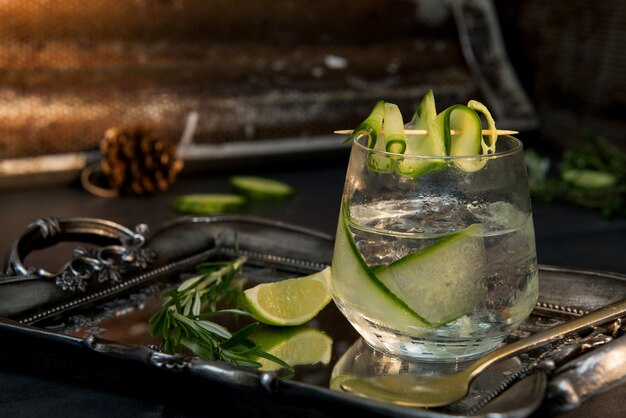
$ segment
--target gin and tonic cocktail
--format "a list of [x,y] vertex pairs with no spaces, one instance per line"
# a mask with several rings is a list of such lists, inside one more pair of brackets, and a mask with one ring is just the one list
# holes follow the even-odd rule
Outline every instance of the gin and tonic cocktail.
[[[407,126],[398,121],[399,113],[395,105],[379,102],[369,119],[369,125],[355,130],[342,199],[332,266],[333,299],[340,310],[369,344],[376,349],[401,356],[434,361],[460,361],[475,358],[499,346],[511,332],[531,313],[538,297],[538,276],[532,215],[522,143],[511,135],[494,138],[495,125],[486,110],[490,126],[487,137],[483,137],[482,122],[478,116],[480,105],[456,107],[437,114],[434,110],[434,100],[431,93],[424,98],[413,120]],[[403,134],[414,127],[415,136]]]

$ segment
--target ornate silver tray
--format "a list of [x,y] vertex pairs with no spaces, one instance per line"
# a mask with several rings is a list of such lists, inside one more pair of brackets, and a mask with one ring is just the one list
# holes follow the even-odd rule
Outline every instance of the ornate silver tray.
[[[161,305],[161,293],[181,280],[200,261],[234,257],[236,243],[239,253],[249,257],[244,269],[250,285],[320,270],[330,263],[334,238],[315,231],[268,219],[240,216],[180,217],[150,229],[143,225],[132,230],[105,220],[83,218],[39,220],[28,226],[9,254],[0,283],[0,338],[11,343],[1,345],[0,356],[29,366],[103,383],[129,392],[142,391],[167,394],[174,389],[197,401],[199,409],[210,395],[211,405],[224,404],[236,415],[255,415],[325,417],[348,415],[411,417],[478,416],[526,417],[541,408],[554,414],[573,409],[586,400],[626,381],[626,341],[623,323],[619,320],[498,364],[476,379],[464,401],[442,408],[418,409],[377,401],[342,392],[339,384],[343,375],[387,373],[432,373],[421,365],[387,357],[369,348],[331,303],[306,326],[318,329],[332,339],[330,361],[296,366],[294,378],[282,379],[280,372],[243,369],[220,362],[210,362],[182,354],[172,355],[161,352],[156,338],[150,335],[147,319]],[[540,299],[532,315],[509,340],[513,341],[626,297],[626,276],[611,273],[571,270],[550,266],[540,266]],[[85,243],[74,251],[74,257],[55,272],[24,263],[29,253],[54,246],[64,241]],[[608,363],[613,374],[605,372]]]

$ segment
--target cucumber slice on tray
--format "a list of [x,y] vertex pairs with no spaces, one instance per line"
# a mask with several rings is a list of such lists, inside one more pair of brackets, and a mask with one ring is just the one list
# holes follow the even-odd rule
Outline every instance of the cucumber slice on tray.
[[267,178],[252,176],[235,176],[230,178],[230,184],[236,191],[252,200],[271,200],[287,198],[293,195],[294,191],[293,187],[285,183],[275,180]]
[[173,204],[173,208],[177,213],[192,214],[216,214],[233,211],[241,208],[246,205],[247,201],[245,197],[234,194],[206,193],[208,194],[189,194],[180,196],[176,198]]

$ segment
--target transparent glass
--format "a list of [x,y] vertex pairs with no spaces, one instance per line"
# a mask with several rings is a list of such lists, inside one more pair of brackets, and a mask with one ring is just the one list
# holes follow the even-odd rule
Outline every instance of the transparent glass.
[[370,346],[385,353],[427,361],[456,362],[474,359],[498,347],[517,326],[530,315],[537,300],[539,286],[532,212],[522,143],[514,137],[502,136],[498,139],[496,152],[486,156],[442,157],[401,155],[375,151],[367,147],[367,137],[358,138],[353,142],[343,193],[332,265],[333,298],[339,309]]

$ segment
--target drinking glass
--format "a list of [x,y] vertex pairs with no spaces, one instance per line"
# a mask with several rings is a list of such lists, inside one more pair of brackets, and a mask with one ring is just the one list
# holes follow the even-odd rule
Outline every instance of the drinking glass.
[[536,303],[539,287],[533,222],[523,146],[519,140],[511,136],[499,136],[495,153],[477,156],[423,156],[387,153],[368,148],[366,135],[353,140],[343,193],[332,264],[332,288],[334,301],[342,313],[371,347],[389,354],[421,360],[440,362],[459,362],[476,358],[498,347],[517,326],[530,315]]

